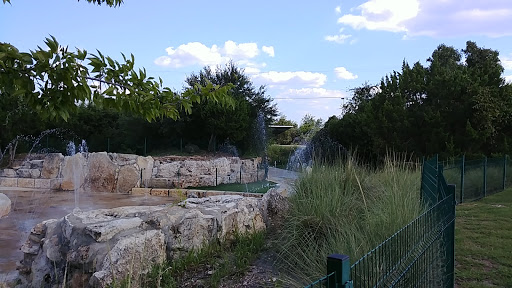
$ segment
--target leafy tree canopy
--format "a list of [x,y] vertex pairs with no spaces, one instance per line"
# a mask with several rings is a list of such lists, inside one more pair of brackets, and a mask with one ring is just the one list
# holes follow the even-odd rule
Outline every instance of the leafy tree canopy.
[[216,103],[233,105],[226,95],[231,86],[227,85],[223,87],[206,82],[204,86],[196,85],[186,90],[181,95],[162,85],[162,79],[156,80],[146,74],[145,69],[134,70],[134,58],[132,54],[128,59],[123,53],[123,62],[119,62],[97,51],[97,55],[88,53],[83,50],[70,51],[67,47],[60,46],[55,37],[45,39],[46,49],[39,47],[35,51],[21,52],[15,47],[7,43],[0,43],[0,91],[2,98],[17,98],[40,113],[43,117],[51,119],[60,118],[68,120],[70,112],[76,111],[78,102],[91,102],[98,106],[112,107],[139,115],[150,121],[160,117],[178,118],[180,108],[190,114],[193,103],[197,103],[207,97]]
[[460,50],[440,44],[428,59],[426,67],[418,62],[411,66],[407,62],[403,62],[401,71],[395,71],[385,76],[379,85],[374,86],[366,84],[353,90],[353,98],[343,107],[344,113],[343,118],[331,117],[325,126],[331,136],[348,148],[357,148],[358,153],[368,159],[376,159],[391,149],[398,152],[409,152],[418,155],[429,155],[440,153],[449,156],[465,153],[469,155],[476,155],[511,152],[508,143],[512,136],[512,86],[504,81],[502,74],[504,70],[500,63],[498,51],[479,47],[473,41],[467,41],[465,49]]
[[204,131],[210,134],[209,149],[213,150],[214,143],[221,143],[228,140],[233,144],[240,148],[251,149],[254,139],[250,139],[254,132],[256,119],[260,113],[263,115],[266,125],[270,124],[277,115],[277,110],[271,99],[266,96],[265,86],[255,88],[249,77],[245,74],[243,69],[237,67],[235,63],[230,62],[223,66],[218,66],[214,71],[209,67],[204,67],[198,74],[192,73],[185,81],[188,88],[209,83],[223,87],[228,84],[232,85],[229,90],[229,94],[235,102],[235,109],[233,110],[217,105],[214,102],[206,101],[196,106],[194,112],[190,117],[191,122],[198,128],[193,131]]

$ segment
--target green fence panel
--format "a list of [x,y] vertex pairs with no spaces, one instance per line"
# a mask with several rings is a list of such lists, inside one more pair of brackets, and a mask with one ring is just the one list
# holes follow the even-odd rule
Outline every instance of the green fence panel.
[[[341,255],[330,255],[327,261],[327,275],[308,286],[317,285],[323,285],[329,287],[439,287],[454,287],[454,253],[456,189],[456,185],[448,185],[443,173],[443,165],[438,163],[438,159],[435,157],[423,163],[421,192],[422,198],[428,209],[422,214],[369,252],[348,268],[349,260],[347,256]],[[347,271],[351,272],[347,276]]]

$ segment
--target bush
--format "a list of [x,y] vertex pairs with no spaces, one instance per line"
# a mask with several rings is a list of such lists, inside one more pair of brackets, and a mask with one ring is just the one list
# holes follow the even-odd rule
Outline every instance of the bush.
[[269,146],[267,151],[267,155],[269,158],[269,163],[272,164],[276,163],[279,167],[286,167],[289,158],[293,153],[299,146],[300,145],[280,145],[274,144],[276,145],[271,145]]

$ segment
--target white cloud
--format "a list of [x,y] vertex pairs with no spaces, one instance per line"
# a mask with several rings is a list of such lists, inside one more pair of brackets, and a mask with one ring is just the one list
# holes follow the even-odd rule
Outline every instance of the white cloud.
[[325,40],[329,41],[330,42],[335,42],[341,44],[343,44],[348,38],[352,37],[352,35],[340,34],[338,35],[331,35],[325,36]]
[[358,76],[350,72],[344,67],[336,67],[334,70],[337,77],[341,79],[350,80],[357,79],[358,77]]
[[382,30],[394,32],[407,31],[407,29],[402,22],[416,17],[419,11],[419,0],[409,0],[405,1],[401,0],[371,0],[358,6],[356,10],[360,10],[362,12],[358,15],[352,14],[345,14],[338,19],[338,23],[350,26],[354,29]]
[[270,71],[268,72],[260,73],[252,76],[252,80],[256,82],[260,83],[264,85],[274,86],[278,85],[285,86],[296,86],[319,87],[325,84],[327,77],[325,74],[319,73],[300,71],[288,72],[284,72]]
[[507,83],[512,83],[512,75],[506,75],[508,76],[504,76],[506,84]]
[[242,43],[238,44],[235,42],[230,40],[225,42],[224,47],[222,50],[223,54],[228,57],[235,60],[242,59],[250,59],[256,57],[259,53],[258,47],[256,43]]
[[[154,62],[156,65],[177,68],[195,65],[207,65],[212,66],[226,63],[230,60],[239,61],[241,62],[256,58],[259,55],[260,51],[256,43],[242,43],[238,44],[235,42],[230,40],[225,42],[222,47],[215,45],[215,44],[209,47],[199,42],[192,42],[178,46],[177,48],[171,47],[166,48],[167,55],[158,57]],[[274,51],[272,46],[263,46],[262,50],[266,53],[272,52],[273,56]]]
[[339,90],[331,90],[323,88],[302,88],[300,89],[289,89],[279,94],[279,98],[304,98],[327,97],[337,97],[341,99],[346,97],[345,93]]
[[476,0],[406,0],[370,0],[352,9],[352,13],[343,15],[338,19],[338,23],[345,25],[357,30],[361,29],[396,32],[401,32],[411,36],[421,35],[435,37],[479,36],[498,37],[512,35],[512,7],[509,0],[490,0],[486,1]]
[[339,6],[335,7],[335,10],[336,14],[340,14],[341,12],[341,8],[342,7]]
[[512,58],[506,57],[500,57],[500,61],[502,66],[503,66],[505,70],[512,70]]
[[274,57],[275,55],[274,51],[274,47],[272,46],[263,46],[262,49],[263,52],[267,53],[270,57]]
[[260,73],[261,70],[260,69],[256,67],[249,66],[244,68],[244,72],[248,74],[256,74]]

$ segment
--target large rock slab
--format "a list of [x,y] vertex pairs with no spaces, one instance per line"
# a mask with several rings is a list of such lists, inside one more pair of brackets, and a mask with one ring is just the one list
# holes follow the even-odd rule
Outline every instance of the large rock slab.
[[118,283],[122,281],[128,276],[132,276],[131,283],[135,288],[139,282],[139,277],[144,274],[150,271],[153,265],[164,263],[166,252],[165,238],[163,233],[158,230],[150,230],[148,231],[142,231],[128,236],[119,240],[111,250],[107,254],[100,266],[100,270],[94,273],[90,281],[93,286],[107,287],[115,281]]
[[17,175],[16,170],[12,169],[3,169],[1,170],[0,171],[0,177],[17,177]]
[[131,274],[133,287],[137,287],[140,276],[148,272],[152,265],[178,257],[193,249],[198,249],[212,241],[223,241],[232,239],[234,233],[246,233],[264,230],[269,224],[264,221],[269,218],[269,213],[263,210],[277,205],[261,202],[274,199],[273,197],[254,198],[231,195],[223,195],[197,199],[188,199],[177,205],[118,207],[120,208],[85,211],[76,210],[61,219],[46,221],[35,226],[22,248],[25,255],[18,268],[20,275],[20,287],[60,287],[64,284],[68,287],[107,287],[114,282],[118,283]]
[[41,175],[41,171],[38,169],[18,169],[17,172],[18,177],[23,178],[39,178]]
[[119,170],[118,176],[117,179],[117,186],[116,191],[119,193],[128,193],[130,192],[132,188],[136,187],[140,180],[140,176],[139,172],[134,165],[129,165],[125,166],[122,166]]
[[118,167],[110,158],[107,153],[103,152],[98,153],[93,153],[89,154],[88,162],[88,166],[86,180],[86,186],[89,191],[98,192],[115,192],[116,184],[116,176]]
[[145,157],[141,156],[137,157],[136,163],[139,169],[142,169],[142,183],[139,183],[139,187],[146,187],[148,183],[152,176],[153,168],[154,164],[154,160],[151,156]]
[[60,153],[50,153],[45,157],[41,173],[41,177],[43,178],[50,179],[57,178],[59,175],[61,167],[61,165],[64,159],[64,156]]
[[10,213],[11,207],[11,201],[5,194],[1,193],[0,194],[0,218],[1,218],[5,216]]

